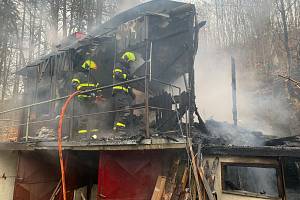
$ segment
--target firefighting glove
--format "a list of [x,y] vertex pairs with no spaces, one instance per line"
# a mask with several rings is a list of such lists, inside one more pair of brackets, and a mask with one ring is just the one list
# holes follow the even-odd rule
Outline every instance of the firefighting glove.
[[96,94],[93,92],[91,94],[90,92],[90,96],[93,98],[96,98]]
[[75,90],[79,84],[76,82],[72,82],[72,86]]

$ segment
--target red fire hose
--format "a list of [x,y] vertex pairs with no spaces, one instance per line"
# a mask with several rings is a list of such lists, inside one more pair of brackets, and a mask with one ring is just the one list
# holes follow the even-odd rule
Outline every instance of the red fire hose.
[[63,157],[62,142],[62,128],[64,115],[67,108],[70,102],[79,92],[78,90],[77,92],[75,92],[68,97],[62,108],[60,113],[60,117],[58,127],[58,133],[57,131],[58,137],[58,141],[57,139],[58,144],[58,148],[60,163],[61,173],[61,177],[63,192],[63,200],[67,200],[66,182],[65,174],[65,170]]

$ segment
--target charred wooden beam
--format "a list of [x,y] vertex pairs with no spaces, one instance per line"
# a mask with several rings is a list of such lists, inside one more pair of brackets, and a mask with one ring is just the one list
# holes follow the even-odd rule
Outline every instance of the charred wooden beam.
[[237,156],[268,157],[300,157],[300,148],[298,147],[275,147],[267,146],[257,147],[237,146],[205,146],[202,148],[202,152],[204,155],[208,155],[229,156]]

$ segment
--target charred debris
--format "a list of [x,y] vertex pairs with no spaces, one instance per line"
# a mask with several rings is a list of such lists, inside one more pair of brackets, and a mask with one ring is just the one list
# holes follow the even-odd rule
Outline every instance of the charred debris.
[[[16,119],[13,125],[5,126],[11,134],[4,135],[3,140],[10,140],[22,143],[56,141],[57,129],[61,108],[66,99],[74,90],[71,85],[72,75],[78,71],[85,59],[92,58],[99,66],[92,76],[101,84],[101,94],[104,99],[93,112],[87,112],[82,115],[77,115],[76,108],[76,102],[72,102],[68,108],[63,127],[63,140],[75,142],[80,140],[74,130],[82,116],[86,116],[97,119],[100,130],[96,139],[87,141],[88,143],[99,142],[104,144],[105,142],[116,143],[126,140],[140,142],[151,137],[164,139],[169,142],[185,142],[186,137],[194,138],[194,143],[227,145],[262,146],[267,139],[261,133],[244,129],[225,123],[221,123],[211,120],[204,122],[198,112],[195,102],[196,95],[194,85],[194,58],[198,48],[198,32],[205,25],[205,21],[198,22],[194,5],[170,1],[155,1],[150,3],[146,3],[119,14],[107,22],[97,27],[89,34],[77,32],[62,41],[50,54],[46,55],[22,68],[18,73],[23,78],[24,84],[24,92],[21,105],[1,112],[1,115]],[[116,136],[112,133],[113,119],[116,112],[113,103],[112,93],[113,83],[112,72],[119,57],[125,50],[135,52],[137,56],[137,62],[130,68],[134,78],[128,82],[135,92],[136,100],[130,108],[130,126],[127,134],[120,136]]]

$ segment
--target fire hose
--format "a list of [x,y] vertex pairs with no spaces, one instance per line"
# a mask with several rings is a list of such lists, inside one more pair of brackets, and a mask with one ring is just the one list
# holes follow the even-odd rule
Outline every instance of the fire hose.
[[65,173],[65,169],[63,157],[62,142],[62,128],[64,115],[67,108],[71,100],[79,93],[81,92],[77,91],[76,91],[68,97],[63,106],[60,113],[60,117],[58,127],[58,133],[57,131],[58,137],[57,141],[58,143],[58,148],[60,164],[61,172],[61,178],[63,193],[63,200],[67,200],[66,182]]
[[[67,108],[70,102],[74,97],[82,92],[83,91],[77,91],[73,93],[68,97],[63,106],[60,113],[60,117],[58,127],[58,133],[57,131],[58,137],[58,141],[57,139],[58,145],[58,149],[60,162],[61,174],[61,178],[63,193],[63,200],[67,200],[66,182],[65,173],[65,168],[63,159],[62,144],[62,128],[64,115]],[[121,82],[123,83],[114,84],[99,88],[85,91],[86,92],[91,92],[107,88],[112,88],[110,87],[116,86],[120,84],[125,84],[138,81],[146,78],[144,77],[140,77],[132,80]],[[61,97],[61,99],[64,98],[66,97]]]

